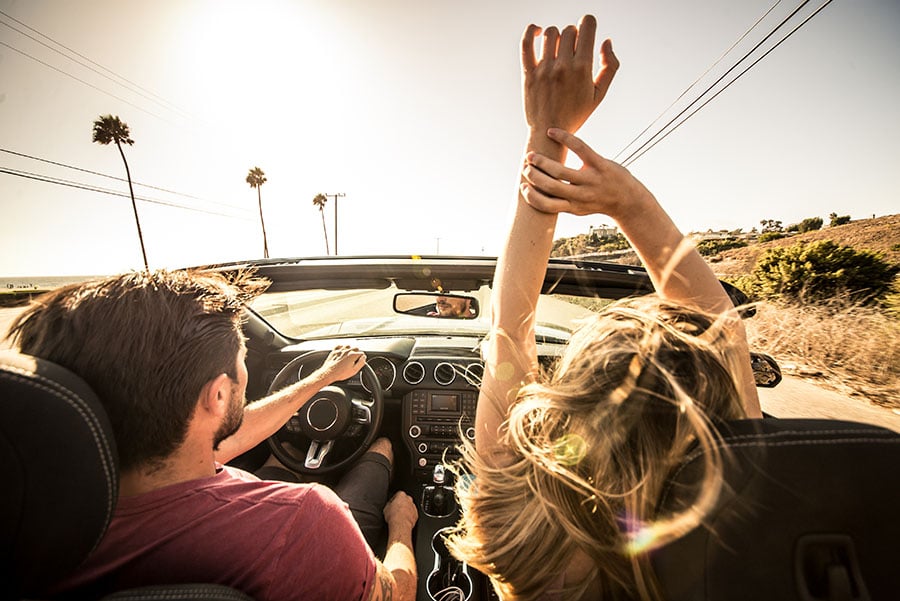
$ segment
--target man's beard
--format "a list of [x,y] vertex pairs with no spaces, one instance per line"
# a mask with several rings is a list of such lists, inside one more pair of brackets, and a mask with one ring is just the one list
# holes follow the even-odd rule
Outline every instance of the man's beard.
[[219,428],[216,432],[214,438],[214,450],[218,452],[220,443],[236,432],[242,424],[244,412],[244,398],[238,394],[239,390],[237,383],[232,385],[231,394],[231,403],[225,416]]

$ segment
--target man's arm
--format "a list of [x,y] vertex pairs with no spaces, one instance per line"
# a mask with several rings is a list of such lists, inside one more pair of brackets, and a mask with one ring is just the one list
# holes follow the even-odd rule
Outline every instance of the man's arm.
[[412,499],[402,491],[395,494],[385,507],[384,514],[388,527],[388,538],[386,554],[383,562],[378,562],[376,569],[376,581],[371,590],[369,601],[415,601],[417,585],[417,573],[412,541],[412,530],[417,520],[418,514]]
[[320,390],[324,387],[353,376],[365,365],[365,354],[355,348],[345,345],[334,348],[321,367],[302,380],[266,397],[253,402],[245,408],[243,420],[238,432],[221,442],[215,456],[216,461],[223,464],[254,447],[276,432],[298,410]]
[[[476,412],[476,448],[487,461],[503,461],[503,451],[497,444],[501,426],[520,386],[533,378],[537,368],[537,353],[534,332],[535,310],[547,264],[556,222],[556,214],[537,211],[526,203],[520,187],[510,230],[497,262],[492,299],[492,333],[484,348],[486,367]],[[522,42],[523,94],[526,121],[529,129],[526,149],[563,161],[566,148],[546,135],[548,128],[556,127],[575,132],[599,104],[607,91],[619,64],[607,39],[601,49],[601,68],[597,76],[593,78],[593,58],[596,21],[592,16],[585,16],[578,27],[569,26],[560,33],[555,27],[544,31],[541,58],[535,56],[534,41],[541,29],[531,24],[525,31]]]

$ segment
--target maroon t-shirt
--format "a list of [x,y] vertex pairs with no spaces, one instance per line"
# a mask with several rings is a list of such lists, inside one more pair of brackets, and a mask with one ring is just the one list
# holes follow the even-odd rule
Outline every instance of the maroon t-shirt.
[[138,496],[120,498],[109,529],[98,548],[75,573],[53,590],[54,595],[85,587],[100,593],[150,584],[194,582],[227,584],[261,601],[304,599],[352,601],[368,599],[375,577],[376,561],[346,504],[325,486],[262,481],[243,471],[226,467],[212,477],[179,483]]

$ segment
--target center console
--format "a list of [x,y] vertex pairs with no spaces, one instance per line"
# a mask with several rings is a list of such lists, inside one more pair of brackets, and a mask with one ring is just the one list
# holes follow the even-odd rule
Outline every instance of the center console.
[[437,463],[432,471],[430,483],[420,487],[421,493],[417,500],[420,512],[416,530],[415,553],[418,570],[417,601],[498,601],[488,579],[484,575],[452,556],[447,547],[445,537],[459,519],[459,511],[453,487],[449,483],[450,475],[442,463]]
[[417,389],[407,394],[403,403],[403,425],[404,439],[409,449],[415,477],[418,482],[425,484],[431,483],[433,471],[436,465],[456,460],[460,457],[457,448],[461,436],[474,440],[474,419],[478,392],[474,390],[433,389]]

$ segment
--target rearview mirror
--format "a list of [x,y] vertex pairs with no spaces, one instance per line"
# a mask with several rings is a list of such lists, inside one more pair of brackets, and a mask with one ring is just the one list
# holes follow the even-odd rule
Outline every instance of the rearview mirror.
[[470,296],[434,293],[399,293],[394,296],[394,311],[406,315],[416,315],[449,319],[473,319],[479,316],[479,305],[477,299]]

